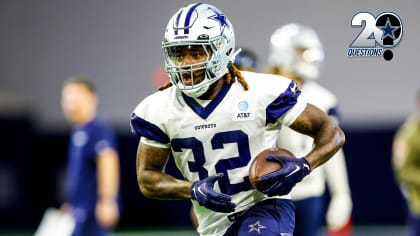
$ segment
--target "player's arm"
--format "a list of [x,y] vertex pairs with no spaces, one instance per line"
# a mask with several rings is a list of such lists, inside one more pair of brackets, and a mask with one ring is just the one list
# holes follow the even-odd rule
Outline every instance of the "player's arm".
[[119,159],[117,151],[112,148],[105,148],[98,154],[97,165],[98,191],[98,196],[99,196],[96,209],[96,216],[99,222],[103,225],[107,227],[111,227],[116,225],[118,221],[119,217],[119,211],[117,202],[120,179],[120,170]]
[[110,148],[106,148],[100,152],[97,160],[98,178],[98,194],[100,199],[107,199],[116,200],[117,198],[119,186],[119,179],[120,175],[119,174],[120,170],[118,154],[114,149]]
[[345,141],[345,137],[343,132],[333,120],[329,118],[327,114],[318,108],[308,102],[304,109],[290,126],[293,129],[298,132],[311,136],[314,140],[314,147],[304,158],[290,158],[283,156],[267,156],[267,160],[281,163],[282,167],[281,169],[270,174],[260,178],[260,183],[276,180],[277,182],[269,188],[263,191],[266,194],[270,196],[288,194],[292,188],[314,169],[329,160],[343,145]]
[[137,156],[137,179],[141,192],[147,197],[151,198],[172,200],[179,199],[192,199],[198,202],[200,205],[212,210],[219,212],[233,212],[235,208],[235,204],[231,200],[231,196],[217,192],[213,190],[214,183],[222,178],[224,174],[220,173],[194,182],[183,181],[175,178],[170,175],[164,173],[164,170],[169,157],[170,152],[170,148],[161,148],[148,145],[140,142],[138,147]]
[[[341,147],[326,164],[324,168],[326,176],[327,183],[330,190],[331,198],[328,209],[327,214],[327,222],[329,226],[335,225],[339,225],[340,218],[343,224],[349,220],[351,213],[352,207],[352,203],[348,178],[345,156],[344,152]],[[330,115],[330,118],[338,124],[339,120],[337,116],[334,115]]]
[[312,104],[308,103],[303,111],[297,118],[290,127],[296,131],[311,136],[314,140],[314,147],[305,157],[306,161],[309,163],[312,170],[326,162],[344,145],[345,139],[344,133],[336,122],[335,122],[324,112]]
[[325,173],[327,177],[327,181],[331,196],[326,216],[326,221],[328,229],[335,231],[346,227],[351,224],[352,202],[348,180],[344,153],[342,149],[340,149],[334,155],[325,165]]
[[139,142],[137,153],[136,164],[137,179],[139,187],[144,196],[151,198],[162,199],[187,199],[191,198],[190,190],[191,188],[191,182],[179,180],[170,175],[166,174],[164,170],[170,155],[170,149],[151,146],[143,143]]

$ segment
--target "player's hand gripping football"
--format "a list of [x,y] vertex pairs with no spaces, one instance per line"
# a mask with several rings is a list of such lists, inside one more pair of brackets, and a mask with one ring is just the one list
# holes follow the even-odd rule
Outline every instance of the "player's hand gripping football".
[[211,176],[199,181],[194,182],[191,187],[191,193],[192,199],[198,201],[199,205],[204,206],[207,208],[217,212],[221,212],[228,213],[233,212],[236,205],[231,201],[231,197],[228,195],[216,192],[213,188],[215,182],[223,177],[224,173],[218,173],[218,174]]
[[261,183],[268,182],[277,181],[271,186],[262,192],[270,196],[279,195],[284,195],[289,193],[296,184],[301,181],[304,177],[310,173],[310,166],[305,158],[294,158],[283,156],[278,156],[270,155],[265,158],[270,161],[274,161],[280,163],[282,167],[281,169],[265,176],[261,177],[260,180]]

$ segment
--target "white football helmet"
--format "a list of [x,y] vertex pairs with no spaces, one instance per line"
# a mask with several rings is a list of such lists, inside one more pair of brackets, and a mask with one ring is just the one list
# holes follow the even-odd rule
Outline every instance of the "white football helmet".
[[238,68],[242,70],[245,69],[251,70],[250,69],[257,71],[258,58],[256,54],[252,51],[249,49],[245,49],[243,48],[236,54],[234,63],[238,66]]
[[[200,3],[194,3],[186,6],[177,11],[170,20],[166,28],[162,45],[164,56],[165,67],[173,85],[175,85],[187,95],[193,97],[198,97],[205,93],[211,85],[227,73],[229,64],[233,62],[235,56],[234,52],[235,48],[235,38],[233,26],[225,15],[218,9],[212,5]],[[196,64],[177,66],[173,57],[171,59],[171,53],[176,51],[176,47],[187,47],[202,46],[207,54],[207,59],[205,62]],[[182,73],[188,73],[193,77],[193,71],[205,69],[205,76],[204,80],[197,84],[185,85],[182,78]]]
[[304,80],[313,80],[318,79],[320,72],[320,68],[324,60],[324,52],[322,44],[316,32],[310,27],[294,23],[290,23],[274,31],[271,37],[269,45],[269,53],[268,62],[269,66],[278,67],[295,74]]

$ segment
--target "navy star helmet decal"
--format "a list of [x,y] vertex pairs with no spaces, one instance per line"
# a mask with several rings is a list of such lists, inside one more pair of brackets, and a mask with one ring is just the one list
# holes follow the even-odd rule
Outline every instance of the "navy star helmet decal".
[[219,33],[222,33],[224,31],[225,27],[229,27],[228,23],[227,25],[226,16],[222,13],[223,14],[218,13],[220,12],[214,11],[215,14],[207,18],[210,19],[214,20],[218,22],[221,28],[221,32]]

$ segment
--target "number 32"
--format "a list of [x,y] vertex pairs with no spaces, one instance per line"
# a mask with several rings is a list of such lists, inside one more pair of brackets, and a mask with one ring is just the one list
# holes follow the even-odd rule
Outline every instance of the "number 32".
[[[251,159],[251,156],[249,148],[248,135],[241,131],[237,130],[235,131],[229,131],[217,133],[211,138],[210,142],[213,150],[222,149],[224,148],[224,144],[232,143],[236,143],[238,148],[238,156],[222,159],[217,162],[215,166],[216,173],[225,173],[223,178],[219,182],[221,192],[230,195],[251,189],[251,186],[249,182],[248,176],[244,177],[242,182],[233,184],[229,180],[228,170],[244,167],[248,164]],[[200,180],[208,177],[208,170],[203,166],[206,162],[206,158],[204,154],[204,150],[203,143],[195,137],[189,137],[191,138],[174,139],[172,142],[172,149],[176,152],[182,152],[182,149],[191,149],[193,154],[194,161],[188,161],[189,171],[198,173]]]

